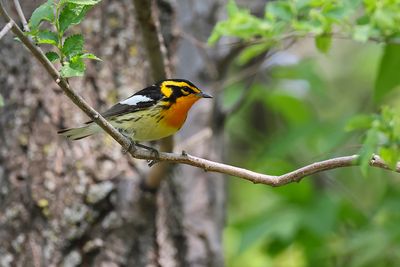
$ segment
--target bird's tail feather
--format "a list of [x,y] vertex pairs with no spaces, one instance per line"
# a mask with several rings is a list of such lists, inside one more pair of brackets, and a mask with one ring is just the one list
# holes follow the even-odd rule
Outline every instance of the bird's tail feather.
[[87,137],[96,133],[100,131],[100,127],[96,124],[92,122],[90,122],[90,123],[84,126],[79,127],[75,128],[69,128],[58,131],[58,134],[62,135],[72,140],[78,140]]

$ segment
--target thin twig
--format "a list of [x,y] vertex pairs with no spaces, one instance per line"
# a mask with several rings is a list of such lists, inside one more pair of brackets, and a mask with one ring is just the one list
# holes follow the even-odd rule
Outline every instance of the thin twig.
[[260,70],[260,68],[267,57],[269,55],[266,53],[252,66],[249,68],[253,70],[253,75],[249,75],[246,77],[247,81],[245,86],[242,90],[241,94],[234,104],[229,108],[223,111],[224,116],[231,116],[235,113],[241,108],[248,98],[251,92],[253,87],[252,85],[253,85]]
[[[234,77],[235,80],[227,80],[223,82],[219,89],[227,87],[239,81],[243,80],[248,79],[252,76],[255,76],[251,80],[247,82],[247,84],[243,90],[237,101],[229,108],[223,112],[224,116],[231,116],[239,110],[247,99],[251,92],[252,86],[257,76],[260,72],[261,67],[262,67],[264,62],[269,59],[279,51],[277,50],[273,51],[266,51],[265,53],[258,62],[252,66],[247,68],[242,72]],[[294,42],[290,41],[285,46],[282,50],[287,50]]]
[[26,19],[23,13],[21,6],[19,2],[19,0],[14,0],[14,4],[16,8],[18,15],[20,18],[23,25],[24,30],[25,32],[29,32],[30,31],[27,20]]
[[[159,157],[155,157],[149,150],[129,149],[131,145],[130,141],[121,134],[106,120],[95,110],[85,102],[85,100],[74,92],[64,78],[60,77],[59,73],[38,47],[33,44],[23,33],[19,27],[15,24],[5,11],[1,1],[0,1],[0,15],[2,15],[11,22],[13,32],[39,61],[50,75],[69,98],[96,123],[103,129],[125,149],[127,149],[132,156],[137,159],[156,160],[168,162],[185,164],[200,168],[206,171],[218,172],[224,174],[234,176],[248,180],[254,183],[259,183],[274,186],[281,186],[293,182],[297,182],[307,176],[324,171],[339,168],[359,165],[359,155],[348,156],[329,159],[324,161],[314,163],[288,173],[278,176],[262,174],[245,169],[204,159],[190,155],[186,153],[179,154],[173,153],[160,152]],[[385,169],[390,169],[379,156],[374,156],[370,162],[370,166]],[[398,164],[394,171],[400,172],[400,167]]]
[[[220,85],[218,89],[221,90],[224,88],[228,87],[241,81],[253,75],[258,74],[256,73],[260,71],[260,66],[256,65],[244,69],[233,77],[229,79],[227,79]],[[289,49],[295,42],[295,40],[291,40],[286,44],[284,45],[282,49],[279,50],[269,51],[266,56],[264,60],[265,61],[271,58],[279,52],[282,51]]]
[[218,76],[218,72],[217,67],[213,60],[211,60],[211,58],[209,54],[208,55],[208,50],[209,46],[205,43],[199,40],[193,36],[189,34],[188,34],[183,30],[178,30],[178,31],[177,35],[183,39],[189,42],[195,47],[196,47],[200,55],[203,59],[206,65],[206,70],[210,76],[211,78],[216,79]]
[[5,36],[8,31],[12,28],[13,22],[14,21],[9,21],[2,29],[0,32],[0,39],[4,36]]
[[[276,42],[284,41],[290,39],[295,39],[297,40],[303,38],[305,39],[318,37],[321,34],[309,33],[305,33],[292,31],[282,35],[274,39],[275,43]],[[268,41],[272,41],[264,38],[256,38],[248,40],[242,40],[240,39],[236,41],[226,42],[219,42],[219,45],[224,46],[237,46],[245,44],[247,46],[251,46],[265,43]],[[397,38],[387,39],[376,37],[370,37],[365,41],[370,41],[378,43],[382,43],[383,42],[391,44],[399,44],[400,40]],[[351,35],[336,32],[330,33],[330,34],[333,39],[340,40],[350,40],[355,41]]]

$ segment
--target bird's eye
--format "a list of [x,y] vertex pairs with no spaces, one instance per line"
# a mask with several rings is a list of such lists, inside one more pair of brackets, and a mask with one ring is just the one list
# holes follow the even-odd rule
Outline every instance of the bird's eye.
[[182,89],[181,87],[181,91],[183,95],[188,95],[189,93],[189,89],[187,87],[183,87]]

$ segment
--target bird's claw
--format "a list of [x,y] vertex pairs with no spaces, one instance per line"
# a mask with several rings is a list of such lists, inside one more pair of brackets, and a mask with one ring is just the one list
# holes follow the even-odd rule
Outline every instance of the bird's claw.
[[121,153],[126,154],[131,151],[135,151],[136,150],[135,143],[131,141],[129,144],[128,148],[124,148],[123,146],[122,151],[123,152]]
[[153,148],[150,149],[151,153],[156,158],[152,160],[148,160],[148,166],[151,167],[157,163],[159,162],[159,154],[158,150],[157,150]]
[[151,167],[160,161],[156,160],[147,160],[147,163],[149,167]]
[[150,167],[157,163],[159,158],[159,151],[156,149],[152,147],[147,146],[137,143],[135,143],[135,145],[144,149],[149,150],[152,156],[154,156],[155,159],[146,161],[148,162],[148,166]]

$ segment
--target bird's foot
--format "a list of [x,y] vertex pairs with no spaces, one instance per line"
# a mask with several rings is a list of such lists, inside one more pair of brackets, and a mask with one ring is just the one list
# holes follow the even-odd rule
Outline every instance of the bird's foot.
[[150,167],[157,163],[158,161],[159,155],[159,151],[156,149],[155,148],[144,145],[137,143],[135,143],[135,145],[142,148],[150,151],[151,153],[155,158],[156,159],[146,161],[148,162],[148,166]]
[[132,151],[132,152],[136,151],[136,143],[131,140],[130,141],[128,148],[122,148],[122,152],[123,154],[127,154],[127,153]]

